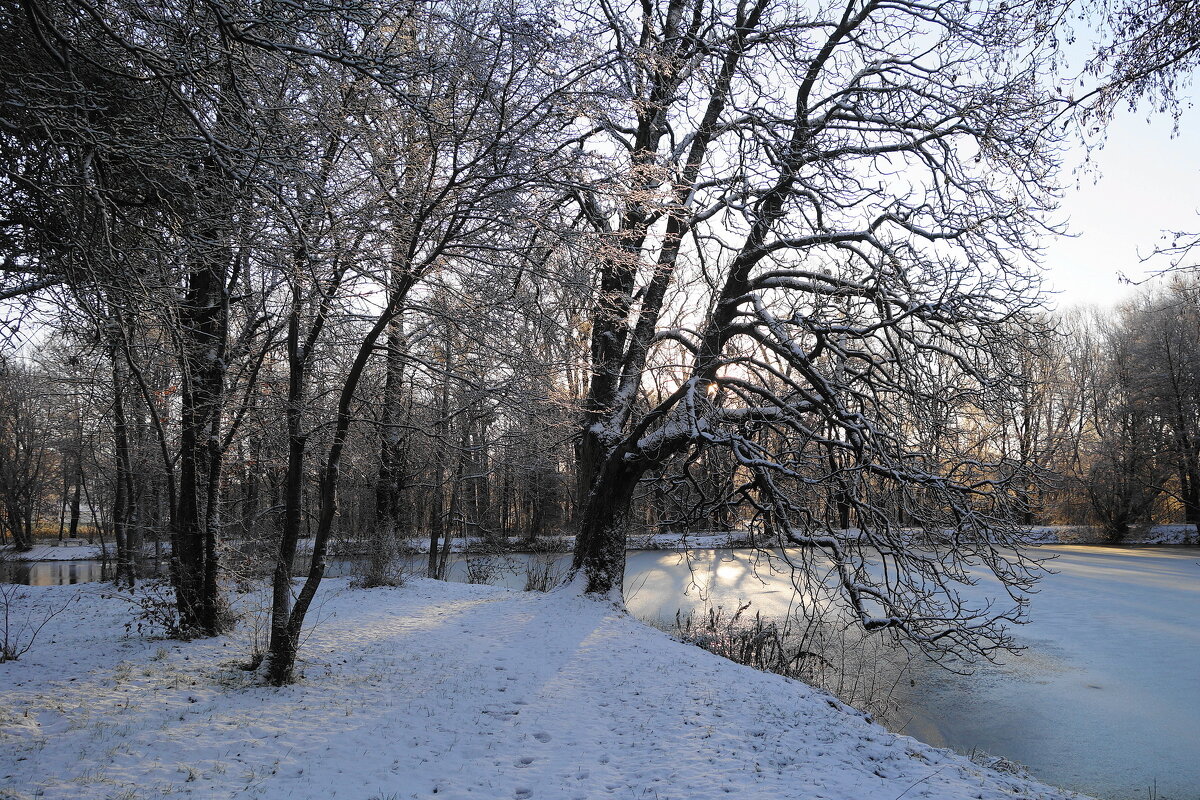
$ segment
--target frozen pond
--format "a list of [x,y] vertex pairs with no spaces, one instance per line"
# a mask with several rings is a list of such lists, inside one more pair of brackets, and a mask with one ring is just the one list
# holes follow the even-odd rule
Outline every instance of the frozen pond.
[[[1040,779],[1108,800],[1200,800],[1200,547],[1105,548],[1080,546],[1041,547],[1042,554],[1054,553],[1056,573],[1043,580],[1031,604],[1031,623],[1016,630],[1016,639],[1028,649],[998,665],[982,664],[972,676],[959,676],[922,665],[913,676],[915,687],[903,681],[902,711],[894,726],[933,744],[968,752],[980,750],[1025,764]],[[626,581],[629,610],[646,619],[673,620],[677,609],[694,610],[709,604],[731,610],[746,600],[767,617],[788,614],[792,593],[787,575],[772,573],[764,558],[748,551],[702,550],[684,554],[663,551],[630,553]],[[36,584],[83,582],[100,578],[97,562],[59,562],[18,565],[30,575],[0,576]],[[520,588],[526,578],[519,566],[499,581]],[[465,580],[466,562],[455,561],[451,577]],[[985,581],[977,588],[982,594],[997,589]]]
[[1057,574],[1046,579],[1031,605],[1032,622],[1017,631],[1018,640],[1029,649],[999,666],[990,666],[969,677],[927,673],[917,678],[916,694],[902,702],[914,716],[908,732],[931,743],[949,745],[963,752],[975,748],[1017,760],[1048,782],[1111,800],[1197,800],[1200,796],[1200,547],[1118,549],[1076,546],[1055,548]]
[[[1042,554],[1053,553],[1055,574],[1045,578],[1031,601],[1030,623],[1015,630],[1016,639],[1028,649],[998,665],[984,664],[968,677],[920,664],[913,688],[902,682],[900,729],[930,743],[966,752],[980,750],[1025,764],[1039,779],[1108,800],[1197,800],[1200,796],[1200,547],[1125,548],[1057,546],[1040,548]],[[791,591],[787,578],[756,569],[747,552],[701,551],[688,554],[632,553],[628,583],[631,610],[643,616],[671,617],[684,591],[692,598],[704,587],[712,604],[732,608],[745,598],[765,614],[787,614]],[[977,589],[985,594],[998,588],[984,581]]]

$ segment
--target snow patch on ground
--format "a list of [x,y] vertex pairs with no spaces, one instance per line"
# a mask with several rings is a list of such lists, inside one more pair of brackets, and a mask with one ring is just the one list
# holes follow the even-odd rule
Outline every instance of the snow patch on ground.
[[[30,654],[0,666],[0,797],[149,800],[170,795],[203,798],[476,798],[526,800],[625,798],[700,800],[719,798],[893,800],[898,798],[1062,800],[1074,796],[1017,774],[995,772],[953,753],[893,734],[803,683],[751,670],[670,638],[609,605],[561,591],[543,595],[416,579],[399,589],[352,589],[345,580],[327,580],[319,597],[318,618],[302,649],[302,680],[282,689],[259,686],[238,666],[246,660],[254,615],[234,635],[196,642],[156,641],[123,634],[131,605],[108,595],[104,586],[38,588],[31,597],[52,606],[79,592],[71,613],[51,620]],[[261,596],[240,596],[243,607],[257,607]]]

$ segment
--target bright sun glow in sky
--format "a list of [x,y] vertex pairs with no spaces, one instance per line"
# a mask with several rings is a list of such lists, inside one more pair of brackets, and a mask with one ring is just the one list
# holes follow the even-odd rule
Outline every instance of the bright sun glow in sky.
[[[1092,152],[1091,166],[1063,175],[1066,189],[1059,212],[1076,238],[1059,238],[1046,246],[1047,284],[1058,291],[1054,303],[1061,308],[1082,304],[1113,305],[1138,289],[1119,280],[1120,273],[1140,281],[1152,265],[1167,266],[1163,260],[1141,263],[1161,243],[1163,230],[1200,231],[1200,108],[1187,109],[1181,119],[1178,134],[1174,136],[1171,118],[1157,115],[1148,122],[1149,112],[1144,108],[1136,112],[1123,112],[1109,127],[1104,146]],[[1080,165],[1087,153],[1081,145],[1068,155],[1068,167]],[[1200,264],[1200,253],[1195,253],[1191,261]]]

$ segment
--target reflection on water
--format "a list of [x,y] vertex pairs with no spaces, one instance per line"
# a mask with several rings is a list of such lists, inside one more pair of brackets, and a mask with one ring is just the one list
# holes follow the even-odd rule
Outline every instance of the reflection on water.
[[[957,676],[927,665],[914,675],[915,685],[902,682],[901,713],[891,720],[894,727],[936,745],[967,751],[980,750],[1026,764],[1038,778],[1108,800],[1142,800],[1154,785],[1158,800],[1198,800],[1200,789],[1200,623],[1200,547],[1115,548],[1058,546],[1041,548],[1042,554],[1054,554],[1053,570],[1031,599],[1031,623],[1014,631],[1024,651],[1000,664],[983,664],[970,676]],[[748,599],[763,616],[783,618],[795,607],[791,579],[778,558],[746,551],[706,550],[688,552],[630,552],[625,580],[628,609],[641,618],[670,623],[676,615],[721,605],[730,613]],[[0,565],[0,579],[39,585],[100,580],[98,561]],[[527,561],[518,556],[497,556],[493,582],[519,589],[525,586]],[[1001,593],[996,581],[985,579],[969,591],[980,599]],[[457,556],[450,565],[451,580],[467,580],[468,563]],[[332,562],[330,576],[354,574],[354,563]],[[564,574],[570,557],[555,557],[554,567]]]
[[109,577],[101,562],[96,561],[58,562],[12,562],[0,563],[0,582],[13,583],[35,586],[51,586],[68,585],[105,580]]
[[[13,561],[0,561],[0,583],[12,583],[33,586],[52,586],[71,585],[108,580],[112,578],[113,563],[96,560],[77,560],[72,561],[17,562]],[[146,560],[138,564],[137,573],[140,578],[166,573],[163,564],[150,560]]]
[[[959,677],[926,663],[914,676],[914,686],[901,682],[900,713],[890,720],[894,727],[936,745],[968,752],[980,750],[1026,764],[1038,778],[1108,800],[1197,800],[1200,796],[1200,609],[1200,547],[1119,548],[1060,546],[1041,548],[1041,555],[1053,555],[1052,570],[1031,598],[1030,623],[1013,631],[1024,650],[999,664],[980,664],[972,675]],[[670,618],[674,608],[697,609],[704,600],[729,609],[749,598],[765,614],[786,615],[792,603],[789,577],[752,564],[745,553],[702,551],[689,554],[631,553],[628,585],[638,585],[640,576],[649,575],[629,600],[630,609],[642,617]],[[980,599],[1003,596],[995,580],[984,579],[968,592]]]

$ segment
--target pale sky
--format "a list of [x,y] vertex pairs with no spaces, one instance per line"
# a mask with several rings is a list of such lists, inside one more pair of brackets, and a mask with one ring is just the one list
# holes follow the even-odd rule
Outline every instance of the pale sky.
[[[1181,119],[1177,136],[1170,117],[1157,117],[1147,122],[1149,112],[1144,108],[1136,112],[1124,111],[1109,127],[1103,148],[1092,150],[1091,164],[1082,171],[1064,173],[1065,192],[1060,212],[1077,238],[1058,238],[1046,247],[1047,283],[1060,291],[1054,302],[1061,308],[1082,304],[1112,305],[1137,289],[1119,280],[1118,272],[1138,280],[1146,277],[1148,266],[1140,258],[1150,255],[1162,240],[1162,230],[1200,231],[1200,109],[1187,109]],[[1087,154],[1081,145],[1070,156],[1077,165]],[[1192,259],[1200,265],[1200,251]]]

